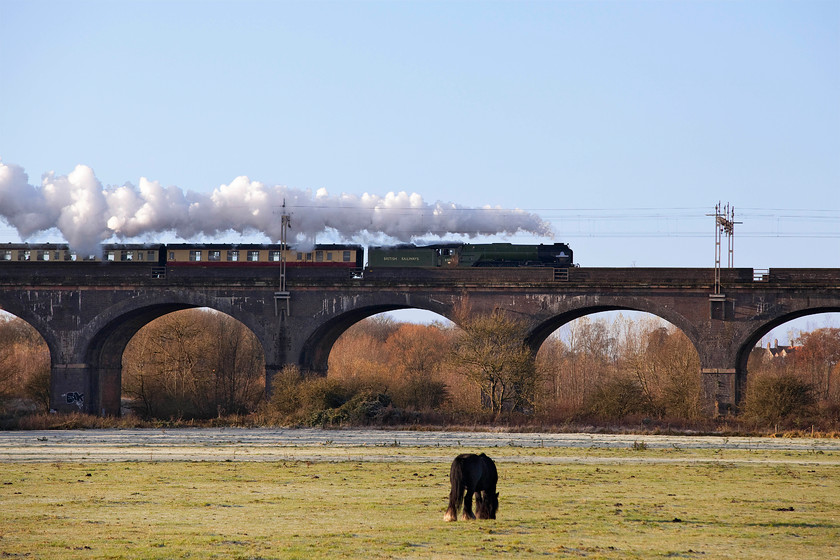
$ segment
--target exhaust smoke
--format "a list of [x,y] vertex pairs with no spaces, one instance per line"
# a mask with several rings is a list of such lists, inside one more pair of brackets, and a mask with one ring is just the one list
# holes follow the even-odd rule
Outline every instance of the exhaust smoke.
[[30,184],[24,168],[0,161],[0,217],[13,226],[24,241],[36,234],[58,230],[72,248],[81,252],[93,252],[101,242],[134,239],[150,242],[156,236],[173,233],[186,241],[202,237],[219,238],[231,232],[247,235],[261,233],[276,243],[280,238],[280,213],[284,210],[292,214],[291,243],[307,243],[323,232],[337,233],[343,240],[364,243],[384,237],[400,242],[408,242],[419,237],[457,235],[472,237],[483,235],[508,235],[520,232],[549,237],[553,234],[549,225],[534,213],[490,207],[472,208],[449,202],[426,203],[420,194],[402,192],[379,195],[329,194],[324,188],[315,191],[268,185],[241,176],[207,194],[183,190],[174,186],[164,187],[159,182],[141,178],[138,185],[103,186],[89,166],[79,165],[68,175],[44,174],[40,185]]

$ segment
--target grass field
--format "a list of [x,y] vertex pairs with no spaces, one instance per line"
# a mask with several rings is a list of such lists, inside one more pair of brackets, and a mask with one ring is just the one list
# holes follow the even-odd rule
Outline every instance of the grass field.
[[[388,459],[377,460],[369,447],[359,451],[366,459],[355,460],[352,448],[337,458],[335,450],[325,447],[321,460],[293,460],[282,462],[210,462],[0,463],[0,558],[478,558],[820,558],[840,558],[840,458],[834,453],[632,449],[593,450],[500,448],[486,451],[498,461],[500,509],[497,520],[447,523],[442,520],[448,489],[448,458],[468,449],[388,449]],[[319,454],[318,448],[306,448],[307,457]]]

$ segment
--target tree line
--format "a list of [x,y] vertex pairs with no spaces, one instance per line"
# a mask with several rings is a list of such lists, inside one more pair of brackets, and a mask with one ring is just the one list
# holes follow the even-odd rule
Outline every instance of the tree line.
[[[318,377],[290,366],[273,376],[271,397],[266,400],[264,358],[257,338],[243,324],[213,310],[197,309],[169,314],[147,325],[130,341],[123,355],[123,413],[145,420],[202,419],[247,416],[254,422],[328,426],[362,424],[450,423],[512,421],[546,425],[595,423],[631,424],[662,423],[687,427],[703,423],[700,363],[696,352],[684,333],[656,318],[580,318],[546,340],[535,358],[524,344],[525,325],[503,311],[481,316],[464,313],[457,324],[402,324],[384,315],[364,320],[346,331],[331,350],[328,376]],[[835,430],[840,418],[840,328],[825,328],[799,334],[786,356],[775,356],[757,347],[750,359],[747,390],[739,420],[755,426],[818,426]],[[0,414],[7,415],[45,411],[49,405],[49,353],[41,337],[24,321],[14,318],[0,320]]]

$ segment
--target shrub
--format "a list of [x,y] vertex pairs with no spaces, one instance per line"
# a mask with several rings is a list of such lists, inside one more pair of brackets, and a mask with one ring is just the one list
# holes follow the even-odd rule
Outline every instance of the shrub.
[[392,393],[394,405],[402,408],[422,411],[439,409],[449,397],[447,386],[444,382],[425,378],[413,377],[393,388]]
[[755,421],[771,423],[793,419],[799,419],[813,415],[816,402],[813,386],[791,373],[779,373],[781,374],[758,377],[752,380],[748,387],[744,412],[747,417]]
[[603,382],[598,386],[589,399],[587,408],[591,414],[604,419],[618,420],[628,416],[645,413],[650,408],[641,386],[636,380],[628,377],[617,377]]
[[322,377],[311,377],[304,380],[301,388],[300,403],[301,408],[315,411],[339,408],[351,398],[353,393],[351,389],[347,387],[338,380],[332,378]]
[[335,407],[327,407],[320,410],[311,409],[306,423],[315,426],[340,426],[345,424],[356,425],[382,424],[388,422],[399,422],[403,416],[402,412],[391,405],[391,400],[388,395],[368,390],[361,390],[339,406]]
[[268,406],[270,410],[282,416],[287,416],[295,413],[299,408],[301,404],[302,394],[302,385],[303,377],[298,367],[291,365],[287,365],[274,375],[271,381],[271,394],[269,400]]

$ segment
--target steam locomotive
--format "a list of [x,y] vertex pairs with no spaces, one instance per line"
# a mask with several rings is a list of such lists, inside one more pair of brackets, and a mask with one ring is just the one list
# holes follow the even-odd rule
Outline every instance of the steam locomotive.
[[437,244],[425,246],[418,246],[410,244],[386,247],[369,247],[368,252],[368,268],[387,267],[421,267],[425,268],[438,267],[444,268],[544,266],[562,268],[573,266],[573,253],[568,245],[561,243],[550,245],[515,245],[508,243],[474,244],[459,243],[455,244]]
[[[79,254],[64,244],[10,244],[0,245],[0,268],[5,263],[61,263],[80,262],[121,264],[143,264],[162,267],[275,266],[285,259],[287,267],[331,267],[360,269],[364,267],[364,246],[352,244],[322,244],[306,251],[284,248],[278,244],[107,244],[102,246],[101,254],[87,255]],[[423,246],[409,244],[368,247],[368,268],[457,268],[480,267],[550,267],[561,268],[573,266],[573,253],[567,244],[559,243],[548,245],[515,245],[508,243],[474,244],[461,243],[443,243]]]

